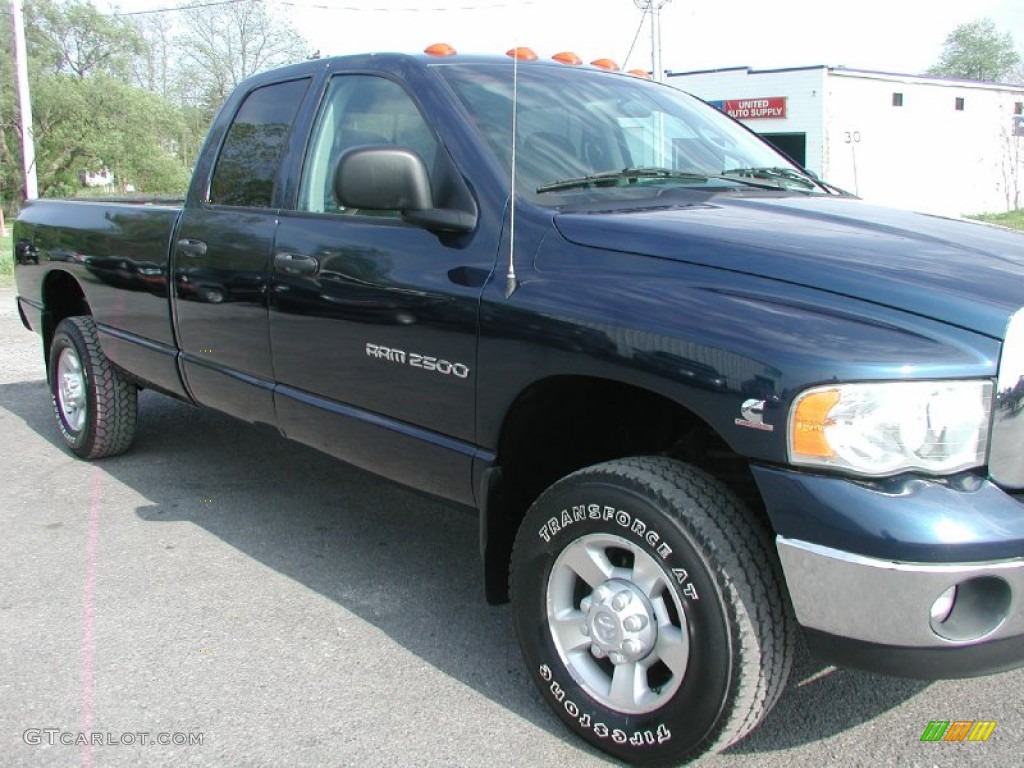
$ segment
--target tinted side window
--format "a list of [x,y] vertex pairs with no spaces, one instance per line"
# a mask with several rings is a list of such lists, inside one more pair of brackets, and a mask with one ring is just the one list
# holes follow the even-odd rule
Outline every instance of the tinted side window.
[[309,83],[308,78],[266,86],[255,90],[247,96],[230,127],[215,168],[210,190],[210,203],[217,205],[260,207],[270,207],[272,203],[274,180],[290,130]]
[[[302,176],[298,208],[308,212],[355,213],[350,209],[342,209],[333,195],[333,174],[339,158],[345,150],[362,145],[393,145],[412,149],[420,156],[432,177],[438,149],[438,142],[411,98],[397,83],[380,77],[359,75],[342,75],[334,77],[330,83],[313,130],[313,135]],[[396,212],[378,214],[397,216]]]

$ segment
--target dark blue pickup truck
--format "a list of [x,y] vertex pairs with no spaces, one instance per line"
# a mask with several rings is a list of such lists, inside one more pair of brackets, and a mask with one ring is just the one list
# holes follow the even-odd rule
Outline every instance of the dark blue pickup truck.
[[458,56],[370,55],[313,61],[257,76],[238,86],[212,126],[184,204],[35,200],[14,225],[18,303],[24,324],[42,337],[57,424],[69,448],[84,459],[118,454],[133,441],[137,388],[146,387],[259,424],[373,472],[478,512],[487,599],[509,599],[525,661],[543,696],[569,727],[602,750],[635,764],[681,761],[734,742],[753,729],[780,696],[800,632],[815,652],[837,663],[928,678],[992,673],[1024,664],[1024,237],[997,227],[870,207],[795,166],[735,121],[676,89],[624,74],[549,62]]

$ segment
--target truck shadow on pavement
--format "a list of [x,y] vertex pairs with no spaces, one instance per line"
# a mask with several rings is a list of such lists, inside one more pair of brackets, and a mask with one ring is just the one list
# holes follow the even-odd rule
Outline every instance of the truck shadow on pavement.
[[753,754],[785,750],[816,742],[839,734],[876,718],[922,692],[930,685],[928,681],[905,679],[867,673],[851,669],[833,667],[811,656],[804,645],[800,642],[788,686],[772,711],[746,739],[726,750],[725,754]]
[[[373,626],[422,660],[537,726],[585,751],[590,749],[560,725],[529,681],[519,654],[508,606],[490,607],[484,602],[475,516],[401,488],[300,445],[282,439],[271,429],[249,426],[213,412],[195,408],[147,392],[141,394],[138,435],[132,449],[125,455],[100,461],[100,469],[153,503],[136,509],[139,519],[152,523],[183,521],[195,524],[247,556],[322,595]],[[788,690],[760,728],[725,754],[756,754],[795,747],[835,735],[881,715],[922,691],[927,683],[828,668],[801,650]],[[62,453],[43,381],[0,384],[0,418],[16,417]]]

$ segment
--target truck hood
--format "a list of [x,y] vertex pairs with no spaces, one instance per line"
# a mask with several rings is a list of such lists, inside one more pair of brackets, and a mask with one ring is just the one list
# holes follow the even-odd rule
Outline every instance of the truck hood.
[[555,225],[564,238],[576,244],[698,264],[797,284],[896,308],[1002,339],[1009,315],[1024,305],[1024,234],[984,224],[871,206],[858,200],[824,197],[759,198],[718,196],[698,204],[666,208],[594,213],[565,213],[555,216]]

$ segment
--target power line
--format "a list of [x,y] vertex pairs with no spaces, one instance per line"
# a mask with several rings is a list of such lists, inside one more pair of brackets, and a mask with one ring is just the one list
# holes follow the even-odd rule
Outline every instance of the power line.
[[171,13],[194,8],[203,8],[236,4],[247,0],[216,0],[218,1],[212,2],[164,8],[125,12],[117,11],[106,14],[112,16],[132,16],[161,13]]
[[[364,6],[316,4],[284,0],[280,5],[321,10],[360,12],[431,12],[488,10],[529,5],[533,5],[536,0],[522,0],[518,2],[504,2],[484,4],[469,4],[426,7]],[[136,11],[113,11],[106,15],[113,16],[134,16],[163,13],[173,13],[193,9],[233,5],[248,0],[216,0],[212,2],[200,3]]]
[[482,5],[478,4],[470,5],[457,5],[433,7],[365,7],[334,5],[329,5],[295,2],[283,0],[281,4],[290,6],[324,10],[371,12],[432,12],[489,10],[502,8],[515,7],[534,4],[534,0],[523,0],[519,2],[505,2]]

